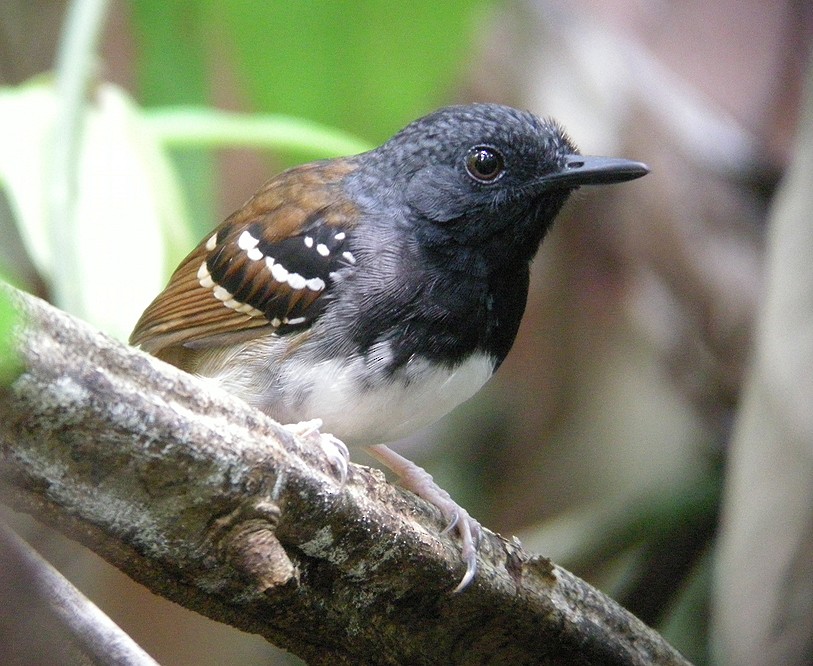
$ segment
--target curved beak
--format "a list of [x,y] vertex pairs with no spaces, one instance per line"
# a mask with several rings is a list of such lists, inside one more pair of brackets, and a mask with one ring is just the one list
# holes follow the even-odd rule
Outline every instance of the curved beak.
[[644,163],[619,158],[588,156],[571,154],[565,156],[564,166],[557,172],[545,175],[541,180],[547,185],[558,188],[575,188],[582,185],[597,185],[617,183],[637,179],[649,173],[649,169]]

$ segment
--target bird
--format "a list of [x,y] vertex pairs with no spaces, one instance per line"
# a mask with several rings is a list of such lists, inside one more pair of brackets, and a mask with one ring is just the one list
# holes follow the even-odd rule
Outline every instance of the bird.
[[459,538],[466,571],[454,591],[462,590],[475,578],[481,526],[424,470],[386,445],[432,424],[474,395],[499,367],[512,347],[526,306],[531,262],[567,197],[581,186],[617,183],[640,178],[650,171],[644,163],[625,159],[582,155],[559,123],[527,111],[492,103],[446,106],[412,122],[379,147],[357,155],[319,161],[292,168],[273,177],[211,233],[179,264],[166,287],[141,314],[129,342],[189,372],[206,378],[282,423],[314,423],[341,444],[365,448],[400,477],[401,484],[435,505]]

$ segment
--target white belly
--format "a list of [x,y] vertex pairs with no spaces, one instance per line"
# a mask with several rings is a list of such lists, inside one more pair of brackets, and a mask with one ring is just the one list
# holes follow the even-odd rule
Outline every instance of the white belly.
[[331,360],[312,366],[296,363],[285,366],[289,386],[299,385],[303,387],[304,400],[301,405],[301,416],[297,415],[296,420],[319,418],[323,421],[322,431],[331,433],[348,444],[355,446],[380,444],[402,438],[433,423],[475,394],[493,373],[494,361],[486,355],[476,355],[455,368],[439,368],[423,358],[411,359],[404,369],[388,379],[380,377],[366,384],[358,379],[364,375],[364,360]]
[[494,359],[484,354],[476,354],[456,367],[438,366],[417,355],[392,374],[386,370],[392,359],[389,343],[379,343],[362,356],[313,362],[313,353],[304,345],[292,350],[282,338],[267,336],[241,345],[205,352],[195,371],[284,424],[319,418],[323,421],[322,431],[332,434],[351,446],[365,446],[386,443],[409,435],[433,423],[475,394],[492,375],[495,364]]

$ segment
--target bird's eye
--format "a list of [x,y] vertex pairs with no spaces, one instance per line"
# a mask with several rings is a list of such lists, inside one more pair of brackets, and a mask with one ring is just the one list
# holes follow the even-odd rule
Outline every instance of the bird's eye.
[[476,180],[482,182],[491,182],[497,179],[504,171],[504,160],[500,152],[491,147],[485,146],[476,146],[470,149],[466,157],[466,169],[469,175]]

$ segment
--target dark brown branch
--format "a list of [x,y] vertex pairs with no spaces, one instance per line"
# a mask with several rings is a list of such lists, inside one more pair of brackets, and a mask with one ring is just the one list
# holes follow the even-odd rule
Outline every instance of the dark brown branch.
[[517,542],[485,532],[476,581],[460,594],[450,594],[465,569],[453,538],[440,534],[443,526],[435,509],[386,482],[380,472],[353,465],[343,488],[314,438],[300,439],[242,402],[140,352],[120,344],[30,296],[16,296],[27,323],[19,344],[26,369],[0,403],[0,447],[3,500],[83,543],[154,592],[212,618],[260,635],[316,664],[411,663],[687,664],[662,638],[601,593],[544,558],[525,553]]

